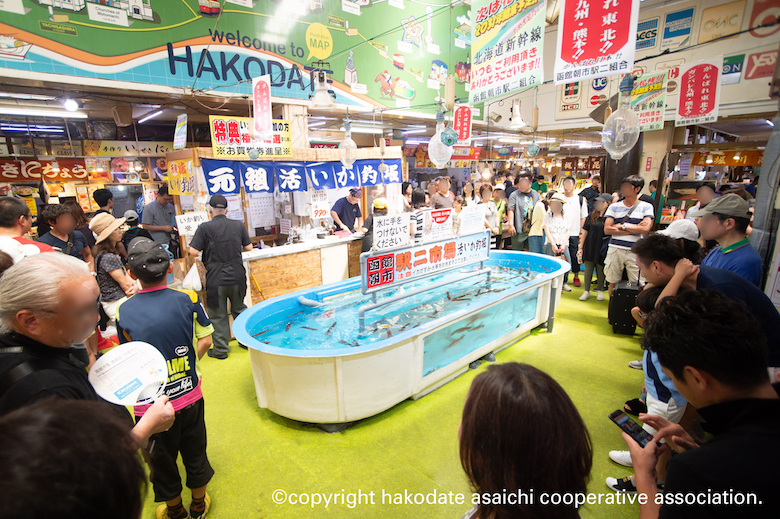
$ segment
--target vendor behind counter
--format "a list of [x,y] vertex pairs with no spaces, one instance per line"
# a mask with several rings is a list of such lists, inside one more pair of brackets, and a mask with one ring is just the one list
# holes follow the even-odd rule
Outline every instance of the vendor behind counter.
[[361,210],[359,204],[362,194],[362,189],[357,187],[351,189],[346,197],[339,199],[333,206],[330,212],[336,226],[343,230],[351,232],[357,232],[360,228],[362,223]]

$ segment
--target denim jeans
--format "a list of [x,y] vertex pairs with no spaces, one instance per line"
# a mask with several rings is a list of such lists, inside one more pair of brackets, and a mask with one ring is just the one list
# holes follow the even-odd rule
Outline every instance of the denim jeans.
[[545,239],[544,236],[528,236],[528,243],[529,251],[535,253],[544,254],[544,243]]

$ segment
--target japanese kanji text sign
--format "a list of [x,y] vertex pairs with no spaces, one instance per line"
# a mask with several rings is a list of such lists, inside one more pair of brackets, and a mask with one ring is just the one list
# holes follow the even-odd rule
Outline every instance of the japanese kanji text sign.
[[555,84],[569,83],[630,72],[633,68],[636,41],[637,25],[640,0],[562,0],[561,4],[554,74]]
[[694,64],[685,64],[680,67],[678,104],[675,119],[675,126],[708,123],[717,121],[720,91],[720,78],[723,60],[722,56]]
[[191,195],[195,194],[195,175],[191,158],[181,160],[172,160],[168,162],[168,179],[169,193],[172,195]]
[[206,212],[192,212],[175,216],[178,232],[190,239],[194,236],[195,232],[200,225],[208,220],[208,216]]
[[42,177],[47,181],[71,182],[78,181],[87,181],[88,173],[83,160],[67,159],[61,158],[56,160],[59,166],[59,171],[55,171],[51,160],[45,159],[0,159],[0,181],[9,182],[38,182]]
[[472,13],[476,13],[472,26],[470,99],[473,105],[539,85],[543,82],[543,45],[545,24],[546,0],[475,0],[472,4]]
[[631,92],[631,108],[638,114],[640,121],[640,131],[657,130],[662,129],[664,124],[665,105],[666,101],[667,75],[666,71],[655,71],[641,76],[635,80],[634,88]]
[[389,251],[366,252],[360,255],[361,269],[361,292],[366,294],[398,284],[483,261],[489,259],[490,241],[490,233],[478,234],[447,239],[422,245],[417,245]]
[[253,78],[253,97],[254,133],[258,136],[272,131],[272,117],[271,94],[270,75],[264,75],[259,77]]
[[375,216],[373,219],[373,245],[376,250],[385,250],[403,246],[408,244],[410,240],[410,213],[403,213],[397,215]]
[[253,137],[250,131],[252,119],[240,117],[218,116],[210,115],[209,120],[213,151],[213,157],[217,159],[240,160],[270,158],[292,158],[292,149],[289,120],[273,120],[271,124],[272,130],[267,139],[257,135]]

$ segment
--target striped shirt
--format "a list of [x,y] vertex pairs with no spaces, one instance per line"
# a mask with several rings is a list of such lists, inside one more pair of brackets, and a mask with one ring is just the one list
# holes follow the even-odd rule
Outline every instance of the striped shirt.
[[415,231],[413,238],[414,240],[414,244],[418,244],[422,243],[423,231],[424,220],[424,216],[422,210],[418,209],[414,209],[410,214],[410,223],[414,225]]
[[[623,223],[634,225],[638,225],[646,218],[654,219],[654,209],[651,204],[638,200],[638,205],[631,214],[629,219],[623,220],[632,208],[625,205],[624,201],[612,204],[608,208],[605,214],[605,218],[613,218],[613,223],[619,225]],[[612,235],[609,247],[629,249],[644,236],[637,234],[635,235]]]

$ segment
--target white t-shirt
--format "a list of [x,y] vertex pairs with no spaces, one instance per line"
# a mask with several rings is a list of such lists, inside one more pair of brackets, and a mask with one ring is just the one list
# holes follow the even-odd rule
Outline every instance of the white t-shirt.
[[[641,223],[646,218],[654,219],[654,207],[649,203],[638,200],[636,209],[631,214],[629,218],[622,223],[637,225]],[[626,249],[631,249],[632,245],[641,239],[643,235],[615,235],[611,237],[610,247]],[[617,223],[629,213],[631,207],[625,205],[625,201],[611,204],[606,211],[605,216],[613,218],[613,222]]]
[[569,236],[579,236],[581,229],[581,219],[588,217],[588,212],[587,201],[583,198],[581,204],[579,195],[575,194],[569,198],[564,195],[566,202],[564,205],[564,215],[569,223],[570,232]]
[[544,221],[547,228],[554,241],[556,246],[568,246],[570,233],[568,220],[566,217],[565,212],[563,217],[557,217],[548,211],[545,216]]

